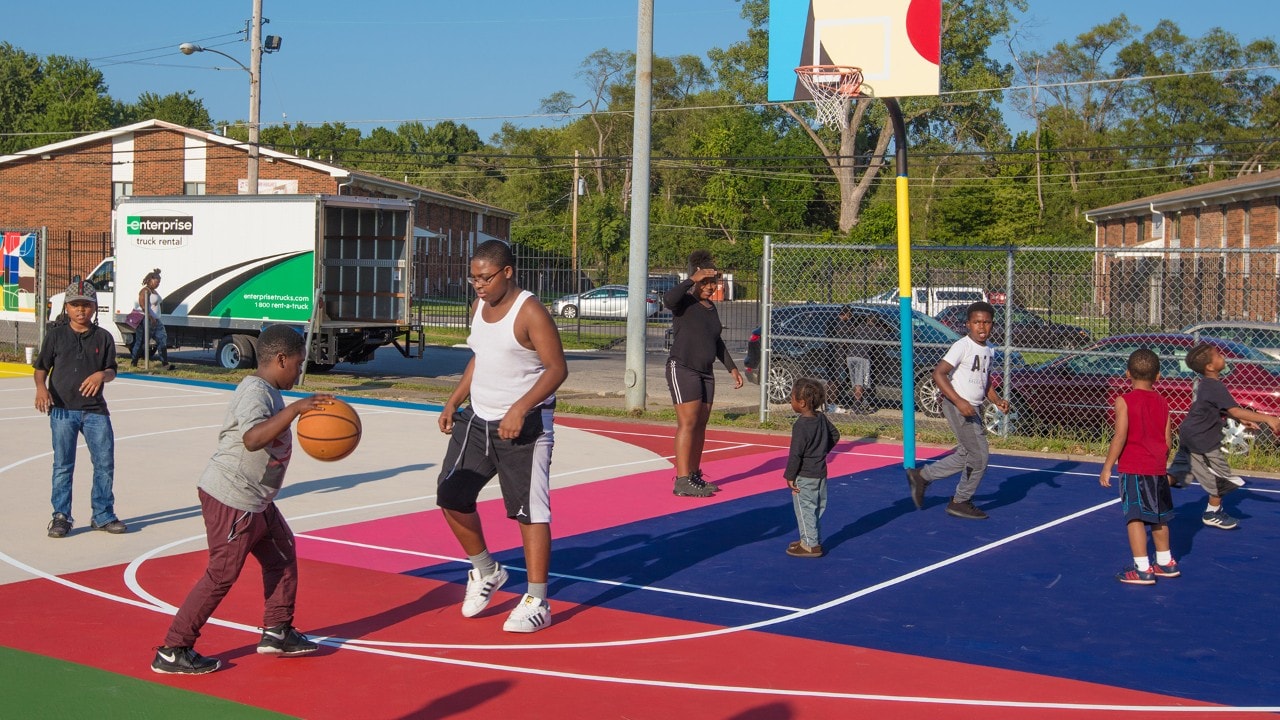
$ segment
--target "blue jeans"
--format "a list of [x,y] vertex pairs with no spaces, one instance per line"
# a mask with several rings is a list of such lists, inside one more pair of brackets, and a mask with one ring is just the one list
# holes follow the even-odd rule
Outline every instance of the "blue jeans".
[[[151,339],[156,342],[156,355],[162,364],[168,364],[167,355],[167,333],[163,324],[152,320],[149,332]],[[134,340],[131,350],[131,362],[135,362],[144,355],[144,329],[141,323],[135,331]]]
[[71,518],[72,490],[78,435],[83,435],[92,460],[93,476],[91,499],[93,524],[102,525],[117,519],[114,509],[113,483],[114,469],[114,436],[109,416],[100,414],[53,407],[50,411],[53,453],[52,498],[53,512]]
[[795,480],[799,492],[792,494],[793,503],[800,534],[800,540],[805,546],[811,548],[821,544],[820,518],[824,512],[827,501],[827,479],[799,476]]

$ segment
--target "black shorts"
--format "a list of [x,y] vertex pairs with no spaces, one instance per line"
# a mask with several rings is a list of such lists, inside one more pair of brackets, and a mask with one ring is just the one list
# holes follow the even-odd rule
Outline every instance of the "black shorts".
[[679,404],[696,401],[700,401],[706,404],[713,404],[715,389],[715,382],[714,375],[710,372],[703,373],[684,366],[669,357],[665,369],[665,374],[673,404]]
[[1166,475],[1141,475],[1126,473],[1119,473],[1120,496],[1126,522],[1135,521],[1156,525],[1168,523],[1173,517],[1172,495]]
[[499,422],[481,420],[468,406],[455,413],[452,433],[437,483],[437,506],[459,512],[475,513],[478,495],[496,473],[499,479],[507,516],[524,524],[550,523],[549,469],[554,439],[554,406],[543,404],[526,415],[521,434],[511,441],[498,437]]

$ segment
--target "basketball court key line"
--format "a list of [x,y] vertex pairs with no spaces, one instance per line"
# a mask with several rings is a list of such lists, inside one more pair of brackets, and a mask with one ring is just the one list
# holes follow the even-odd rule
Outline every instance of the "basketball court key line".
[[[797,611],[801,608],[727,597],[610,580],[560,573],[550,572],[549,577],[659,593],[786,611]],[[319,542],[324,542],[388,553],[435,559],[466,565],[470,564],[466,558],[460,558],[444,555],[371,544],[299,533],[297,537]],[[508,564],[503,564],[505,569],[527,574],[526,568]]]
[[[1113,712],[1206,713],[1280,713],[1280,706],[1200,706],[1116,705],[1038,702],[853,693],[690,683],[586,674],[423,655],[359,644],[351,639],[316,636],[316,641],[327,646],[363,653],[425,662],[538,676],[626,685],[683,689],[742,694],[793,697],[808,697],[921,704],[1019,708],[1026,709],[1070,709],[1086,711]],[[0,559],[33,575],[100,598],[168,615],[177,609],[149,605],[59,578],[27,565],[1,552]],[[210,618],[209,623],[257,636],[261,632],[259,627]],[[166,548],[189,540],[167,544]]]
[[[430,649],[513,650],[534,649],[578,649],[656,644],[720,636],[769,627],[816,614],[861,598],[984,553],[1119,503],[1117,498],[1047,522],[946,559],[820,604],[768,619],[746,624],[690,633],[624,640],[608,640],[595,642],[491,645],[485,644],[401,643],[397,646]],[[143,554],[130,563],[125,570],[125,582],[138,596],[159,605],[169,604],[146,591],[137,580],[137,572],[141,565],[152,557],[176,545],[203,539],[203,534],[172,542]],[[314,516],[304,515],[295,519],[303,520]]]

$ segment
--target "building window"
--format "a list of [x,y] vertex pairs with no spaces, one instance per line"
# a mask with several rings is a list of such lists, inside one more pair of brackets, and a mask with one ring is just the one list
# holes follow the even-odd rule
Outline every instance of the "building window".
[[190,196],[202,196],[206,194],[206,183],[202,182],[184,182],[184,187],[183,194]]
[[122,198],[120,197],[132,196],[134,183],[130,181],[117,181],[113,183],[113,201]]

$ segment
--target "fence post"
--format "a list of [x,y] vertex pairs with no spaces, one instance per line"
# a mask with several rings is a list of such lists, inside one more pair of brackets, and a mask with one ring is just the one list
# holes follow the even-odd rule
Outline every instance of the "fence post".
[[757,370],[759,379],[760,397],[759,422],[763,424],[767,419],[769,410],[768,393],[771,335],[770,325],[772,301],[772,253],[771,236],[766,234],[763,240],[762,265],[760,275],[760,356]]
[[[1014,248],[1011,244],[1006,250],[1004,334],[1003,350],[1004,354],[1003,367],[1002,397],[1008,403],[1010,396],[1011,372],[1012,329],[1014,270]],[[1000,426],[1000,437],[1007,437],[1009,432],[1009,424],[1007,416]]]
[[42,348],[44,344],[46,328],[49,319],[47,309],[49,298],[47,279],[47,226],[42,226],[39,233],[37,283],[36,311],[37,323],[37,347]]

